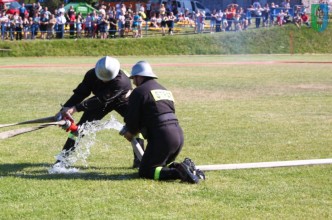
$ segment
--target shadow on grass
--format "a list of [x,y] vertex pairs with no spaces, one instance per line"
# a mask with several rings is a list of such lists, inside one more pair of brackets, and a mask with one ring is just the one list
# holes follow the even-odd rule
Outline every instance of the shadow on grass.
[[[48,174],[48,170],[52,164],[38,163],[15,163],[13,164],[0,164],[0,177],[17,177],[29,179],[52,180],[60,180],[66,179],[70,180],[74,179],[93,180],[108,180],[119,181],[137,179],[139,178],[138,174],[136,171],[133,173],[134,169],[131,172],[129,168],[111,168],[111,169],[121,170],[121,174],[113,174],[111,175],[99,172],[89,172],[85,171],[86,167],[75,167],[82,171],[77,173],[59,174]],[[89,169],[102,169],[99,167],[89,167]]]

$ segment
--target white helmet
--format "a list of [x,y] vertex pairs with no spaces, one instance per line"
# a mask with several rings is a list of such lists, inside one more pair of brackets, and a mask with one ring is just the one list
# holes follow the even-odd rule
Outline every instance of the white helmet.
[[130,75],[131,80],[134,76],[140,76],[149,77],[157,79],[158,78],[153,72],[151,67],[149,63],[145,61],[139,61],[132,67],[131,76]]
[[118,60],[114,58],[107,56],[106,56],[102,58],[96,63],[95,70],[96,75],[100,80],[105,81],[109,81],[113,79],[118,75],[120,68],[120,64]]

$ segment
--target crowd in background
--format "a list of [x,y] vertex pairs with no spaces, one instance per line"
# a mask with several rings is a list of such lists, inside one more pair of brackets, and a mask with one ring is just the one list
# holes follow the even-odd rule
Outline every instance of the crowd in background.
[[62,3],[54,12],[48,11],[48,7],[44,7],[39,3],[33,3],[31,8],[27,8],[23,2],[18,14],[6,14],[5,10],[0,12],[1,40],[10,39],[8,40],[36,39],[37,35],[40,39],[64,38],[65,33],[69,33],[70,38],[98,38],[102,39],[128,36],[138,38],[143,36],[143,30],[146,28],[160,30],[162,35],[168,34],[172,35],[174,31],[174,27],[176,23],[194,28],[195,33],[209,32],[211,33],[225,31],[240,31],[245,30],[251,25],[255,25],[256,28],[274,25],[282,25],[286,23],[293,23],[300,27],[304,24],[310,26],[309,19],[304,6],[291,6],[289,0],[286,0],[279,6],[273,3],[262,5],[256,0],[251,6],[245,9],[237,4],[230,4],[223,10],[214,9],[208,16],[204,11],[189,12],[189,10],[179,11],[175,5],[171,4],[167,1],[162,4],[157,12],[151,11],[142,4],[134,10],[132,5],[118,4],[114,7],[107,5],[100,5],[98,10],[84,16],[80,13],[76,13],[72,5],[67,11]]
[[[273,2],[261,5],[259,1],[255,0],[254,3],[247,8],[244,8],[236,4],[229,4],[226,9],[222,10],[213,10],[210,17],[210,32],[229,31],[239,31],[246,30],[250,25],[254,25],[255,28],[266,27],[270,26],[277,25],[281,26],[288,23],[294,23],[294,18],[297,18],[297,26],[300,27],[304,24],[310,27],[309,21],[309,17],[306,12],[306,8],[302,5],[292,6],[290,4],[290,0],[283,1],[281,5],[277,5]],[[204,18],[196,21],[198,28],[200,24],[205,25]]]

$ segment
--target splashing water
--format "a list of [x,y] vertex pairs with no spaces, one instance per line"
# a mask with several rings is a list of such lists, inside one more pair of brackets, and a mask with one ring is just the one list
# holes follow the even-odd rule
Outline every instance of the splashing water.
[[63,151],[55,157],[58,160],[62,162],[53,166],[48,170],[49,174],[64,173],[76,173],[80,170],[76,168],[69,168],[78,161],[82,161],[82,162],[87,168],[87,159],[89,156],[91,147],[95,144],[96,140],[96,133],[102,130],[110,129],[114,129],[118,131],[122,129],[123,125],[112,116],[111,115],[111,119],[106,121],[96,120],[91,122],[87,122],[83,124],[79,127],[78,134],[75,144],[75,152],[69,152]]

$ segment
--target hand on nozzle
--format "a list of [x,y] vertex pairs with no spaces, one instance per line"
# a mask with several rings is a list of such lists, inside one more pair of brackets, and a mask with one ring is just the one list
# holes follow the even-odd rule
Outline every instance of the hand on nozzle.
[[61,126],[62,128],[63,129],[67,131],[65,132],[77,132],[78,130],[78,126],[72,121],[68,119],[66,119],[65,122],[65,124]]
[[67,130],[71,127],[72,123],[70,120],[65,120],[65,124],[61,126],[61,128],[67,131],[69,131]]

